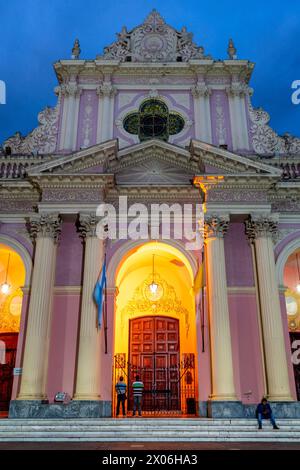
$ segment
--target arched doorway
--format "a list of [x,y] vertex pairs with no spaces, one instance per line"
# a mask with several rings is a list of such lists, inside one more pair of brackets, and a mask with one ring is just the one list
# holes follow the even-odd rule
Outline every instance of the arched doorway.
[[18,339],[22,307],[23,292],[21,288],[25,283],[26,272],[24,264],[20,255],[14,250],[10,246],[0,243],[0,411],[1,415],[5,415],[8,411],[12,392],[13,380],[13,373],[15,365]]
[[300,247],[290,254],[286,261],[283,272],[283,280],[285,288],[285,299],[288,325],[291,349],[292,360],[296,387],[297,399],[300,400]]
[[194,274],[190,264],[185,255],[177,248],[169,244],[158,242],[149,242],[134,248],[125,255],[118,268],[116,279],[118,294],[116,300],[114,354],[113,408],[115,412],[115,399],[114,386],[120,375],[124,375],[128,385],[128,411],[132,409],[131,385],[136,375],[141,376],[144,382],[144,414],[196,414],[196,399],[198,392],[196,366],[197,357],[196,352],[197,339],[193,285]]

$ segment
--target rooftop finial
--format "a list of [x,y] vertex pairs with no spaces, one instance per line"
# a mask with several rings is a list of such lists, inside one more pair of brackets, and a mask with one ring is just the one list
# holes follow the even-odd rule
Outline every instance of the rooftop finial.
[[72,53],[71,58],[77,60],[75,59],[79,59],[81,51],[80,46],[79,40],[77,38],[75,41],[72,49]]
[[236,59],[237,59],[236,51],[237,53],[237,51],[235,47],[232,39],[230,37],[227,51],[229,59],[233,60]]

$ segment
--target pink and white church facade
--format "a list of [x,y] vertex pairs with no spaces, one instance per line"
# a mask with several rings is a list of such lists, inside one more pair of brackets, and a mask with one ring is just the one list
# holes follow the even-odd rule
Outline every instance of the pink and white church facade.
[[[1,279],[0,310],[1,372],[6,381],[0,390],[0,405],[12,417],[95,417],[115,415],[115,382],[122,374],[129,385],[135,373],[141,374],[145,384],[145,412],[240,417],[253,415],[253,407],[264,395],[270,398],[278,416],[300,416],[300,371],[297,358],[297,343],[300,339],[300,213],[300,139],[289,135],[279,136],[270,126],[267,112],[252,107],[250,81],[254,66],[252,62],[237,58],[235,46],[230,39],[225,60],[215,60],[196,44],[185,27],[178,31],[168,25],[157,11],[152,11],[142,24],[129,31],[124,27],[113,44],[93,60],[81,59],[79,41],[74,42],[72,58],[55,62],[57,105],[39,113],[39,126],[24,138],[19,132],[5,141],[0,159],[0,273]],[[171,214],[171,237],[163,238],[161,216],[150,222],[148,236],[129,238],[121,228],[135,217],[120,207],[120,197],[132,204],[180,206],[205,203],[204,230],[204,265],[202,294],[195,291],[195,280],[201,267],[202,253],[200,249],[187,249],[186,236],[174,237],[179,221]],[[96,208],[103,203],[112,204],[121,223],[114,239],[100,239],[97,230],[100,218]],[[105,324],[99,329],[93,291],[106,257],[107,278]],[[68,403],[58,403],[53,400],[59,391],[69,395]],[[155,280],[159,295],[150,295],[146,288]]]

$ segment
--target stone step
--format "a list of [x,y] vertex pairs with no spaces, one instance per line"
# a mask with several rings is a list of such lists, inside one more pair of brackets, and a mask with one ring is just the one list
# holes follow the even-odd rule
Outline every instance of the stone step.
[[[75,425],[70,426],[66,425],[62,426],[47,426],[49,425],[41,426],[36,425],[30,426],[4,426],[0,428],[0,435],[6,432],[35,432],[33,431],[49,432],[53,431],[60,432],[70,432],[78,430],[85,432],[102,432],[106,433],[111,431],[120,432],[134,431],[139,432],[150,432],[154,431],[169,432],[189,432],[193,433],[202,432],[226,432],[230,431],[234,432],[245,431],[252,431],[258,428],[256,424],[255,425],[239,426],[241,425],[231,426],[203,426],[193,427],[176,426],[172,427],[161,426],[157,427],[125,426],[92,426],[94,427]],[[287,431],[300,432],[300,426],[291,425],[293,426],[284,425],[280,424],[280,430]],[[264,424],[263,429],[272,429],[272,426]]]
[[43,420],[39,419],[21,420],[4,419],[0,421],[0,441],[5,442],[28,441],[62,441],[68,441],[115,442],[119,441],[128,442],[149,442],[153,441],[168,442],[172,441],[179,442],[237,441],[296,442],[300,442],[300,420],[290,419],[283,419],[277,420],[281,430],[274,431],[269,422],[265,423],[262,431],[257,431],[257,420],[233,419],[149,419],[136,418],[138,419],[127,419],[61,420]]

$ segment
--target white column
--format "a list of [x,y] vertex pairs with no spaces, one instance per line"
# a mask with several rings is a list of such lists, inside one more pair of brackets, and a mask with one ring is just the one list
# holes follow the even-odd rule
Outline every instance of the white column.
[[105,82],[97,88],[97,92],[99,99],[98,118],[97,137],[97,141],[102,142],[112,139],[113,135],[113,112],[115,89],[110,82]]
[[62,125],[60,145],[60,150],[72,150],[76,148],[77,128],[78,123],[79,103],[80,95],[81,91],[75,81],[63,86],[61,90],[62,94],[64,94],[64,105]]
[[246,115],[245,100],[245,96],[248,91],[248,87],[243,83],[237,82],[233,82],[230,87],[227,88],[227,92],[229,100],[229,105],[231,126],[233,146],[233,150],[249,150],[250,146],[249,147],[248,127]]
[[56,258],[56,247],[57,241],[60,231],[60,219],[58,215],[50,214],[52,215],[38,215],[30,220],[30,229],[31,235],[35,241],[35,251],[33,275],[32,279],[29,309],[22,371],[20,391],[18,397],[19,400],[39,400],[46,399],[46,385],[48,363],[49,341],[53,292]]
[[74,400],[100,400],[100,394],[101,353],[101,339],[103,336],[103,330],[98,329],[97,320],[97,308],[93,298],[93,293],[95,285],[102,267],[104,251],[103,244],[103,240],[99,239],[96,234],[96,229],[98,220],[94,214],[80,214],[79,229],[85,242],[84,267],[82,296],[80,325],[78,358],[75,394]]
[[288,372],[287,359],[280,305],[279,292],[276,277],[273,242],[272,238],[275,234],[277,230],[277,223],[275,219],[270,216],[266,217],[261,216],[259,217],[253,217],[246,222],[246,228],[248,237],[253,241],[255,247],[260,298],[264,349],[265,355],[268,394],[271,401],[287,401],[292,400],[290,389]]
[[206,264],[208,287],[208,295],[210,322],[211,352],[212,364],[212,392],[211,399],[222,401],[233,401],[237,400],[234,383],[231,341],[227,288],[225,263],[224,242],[223,238],[228,228],[229,222],[229,217],[212,215],[206,217],[205,222]]
[[194,99],[194,109],[195,131],[195,138],[204,142],[210,143],[212,142],[211,131],[211,118],[209,97],[211,92],[204,82],[198,82],[196,86],[192,88],[192,92]]

